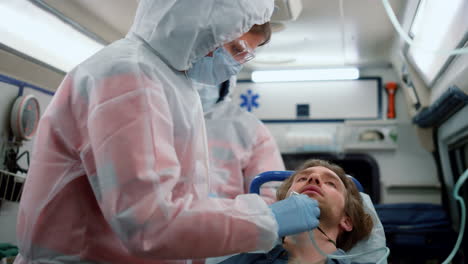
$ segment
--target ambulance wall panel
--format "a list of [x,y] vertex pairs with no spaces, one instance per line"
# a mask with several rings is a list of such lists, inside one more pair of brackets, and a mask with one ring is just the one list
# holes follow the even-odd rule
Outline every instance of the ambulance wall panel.
[[[380,118],[381,114],[380,110],[381,98],[380,79],[368,79],[336,81],[294,82],[272,83],[263,83],[239,82],[233,95],[234,102],[241,104],[250,104],[252,113],[263,120],[321,120],[352,119],[367,120]],[[308,105],[310,115],[297,117],[297,105]]]
[[[37,98],[40,104],[41,112],[41,116],[53,97],[53,93],[46,89],[41,88],[23,81],[4,75],[0,75],[0,160],[0,169],[4,169],[4,155],[7,142],[11,136],[10,127],[10,119],[11,109],[17,96],[33,94]],[[16,221],[19,207],[19,203],[3,201],[0,208],[0,243],[9,243],[16,244]],[[22,145],[19,150],[19,154],[27,150],[31,155],[34,142],[34,138],[29,141],[23,141]],[[24,156],[18,162],[21,167],[28,168],[27,160]]]
[[[386,93],[382,89],[382,102],[381,106],[382,117],[375,122],[388,122],[395,125],[398,135],[395,149],[360,149],[351,151],[355,153],[364,153],[370,155],[376,160],[380,170],[381,192],[381,203],[418,202],[440,203],[440,188],[437,176],[437,169],[431,153],[424,149],[417,132],[417,128],[412,123],[404,96],[403,91],[397,89],[395,101],[396,119],[390,119],[386,117],[388,99]],[[317,144],[325,142],[332,144],[340,144],[343,140],[342,133],[345,128],[345,122],[339,122],[314,120],[310,121],[297,120],[288,122],[265,122],[275,138],[282,153],[326,152],[342,151],[339,145],[332,147],[317,148]],[[292,151],[288,144],[287,136],[291,133],[308,134],[315,138],[312,143],[318,143],[309,148],[305,146]],[[362,76],[380,76],[384,85],[388,82],[400,83],[392,67],[386,68],[367,69],[362,71]],[[340,104],[329,104],[325,106],[332,110],[341,106]],[[277,108],[270,111],[276,112]],[[288,93],[282,96],[287,97]]]

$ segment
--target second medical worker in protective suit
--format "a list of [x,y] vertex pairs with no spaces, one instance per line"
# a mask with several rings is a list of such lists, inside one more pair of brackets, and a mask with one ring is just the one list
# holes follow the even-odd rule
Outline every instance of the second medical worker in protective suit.
[[188,75],[198,80],[224,81],[240,67],[234,59],[239,53],[230,53],[223,46],[237,39],[255,25],[262,25],[270,19],[273,9],[273,0],[140,0],[134,24],[126,38],[113,43],[68,73],[42,117],[33,149],[32,161],[25,185],[18,215],[17,234],[20,252],[14,263],[176,263],[168,260],[176,260],[224,255],[242,252],[271,249],[279,237],[312,229],[317,226],[319,212],[316,201],[303,196],[295,196],[269,206],[257,195],[242,195],[232,199],[209,198],[209,170],[206,138],[200,99]]
[[[231,100],[232,93],[236,86],[237,78],[234,76],[220,86],[199,84],[195,83],[195,87],[199,91],[205,118],[212,172],[211,176],[210,193],[216,196],[226,198],[234,198],[238,195],[248,193],[251,182],[256,175],[266,171],[284,171],[285,167],[276,142],[266,126],[256,117],[242,108]],[[262,198],[269,204],[276,201],[276,190],[271,186],[262,186],[261,193]]]

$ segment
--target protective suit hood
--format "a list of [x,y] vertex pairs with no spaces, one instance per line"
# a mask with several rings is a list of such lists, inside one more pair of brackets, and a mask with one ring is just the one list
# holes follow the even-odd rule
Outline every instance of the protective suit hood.
[[[196,259],[255,250],[269,250],[277,239],[278,225],[271,210],[261,198],[255,195],[238,195],[235,200],[209,198],[211,176],[206,131],[199,96],[190,79],[180,70],[187,69],[193,60],[206,54],[213,47],[248,30],[254,23],[262,23],[267,20],[273,0],[141,0],[133,27],[127,37],[111,44],[81,63],[67,74],[41,118],[33,148],[38,155],[33,155],[22,195],[18,218],[17,239],[20,251],[14,263],[127,263],[138,264],[159,263],[163,264],[188,263],[184,259]],[[60,237],[49,234],[68,234]]]
[[140,0],[133,24],[128,34],[135,34],[145,40],[164,61],[174,69],[180,71],[189,69],[194,61],[212,51],[217,47],[236,38],[249,31],[254,24],[263,24],[269,21],[274,9],[274,0],[268,0],[195,0]]

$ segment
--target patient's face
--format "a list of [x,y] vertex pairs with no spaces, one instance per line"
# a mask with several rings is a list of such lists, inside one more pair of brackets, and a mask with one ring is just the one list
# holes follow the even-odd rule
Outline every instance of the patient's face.
[[305,169],[296,175],[292,184],[288,192],[295,191],[299,193],[304,194],[318,201],[321,210],[320,221],[321,224],[328,224],[333,225],[338,224],[341,219],[345,215],[344,210],[346,189],[343,183],[336,173],[326,167],[318,166]]

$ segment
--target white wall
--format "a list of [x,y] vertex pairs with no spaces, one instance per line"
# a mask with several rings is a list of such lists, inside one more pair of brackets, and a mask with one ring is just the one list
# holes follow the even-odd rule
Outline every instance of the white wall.
[[406,123],[399,123],[398,128],[399,137],[398,138],[398,147],[396,151],[367,151],[367,153],[374,157],[379,165],[381,175],[382,189],[382,203],[410,202],[423,202],[440,203],[440,192],[437,190],[428,190],[427,192],[425,187],[434,187],[439,186],[437,178],[437,172],[435,163],[430,153],[425,150],[420,146],[413,125]]
[[[258,117],[265,120],[287,120],[296,119],[296,104],[305,104],[309,106],[309,116],[304,118],[311,119],[373,119],[378,118],[378,93],[376,89],[378,81],[373,79],[365,80],[325,81],[315,82],[294,82],[264,83],[238,83],[237,87],[233,93],[233,102],[241,104],[240,93],[246,95],[246,90],[250,90],[254,94],[259,94],[259,99],[260,107],[251,110]],[[330,105],[338,105],[341,107],[327,107]],[[367,104],[362,104],[361,100],[365,100]],[[270,111],[273,106],[276,111]],[[359,98],[360,100],[355,100],[352,98]]]
[[[424,190],[417,188],[413,188],[410,186],[438,186],[437,172],[436,165],[431,153],[424,149],[420,142],[415,126],[412,124],[409,113],[408,108],[401,90],[401,84],[393,68],[386,69],[372,69],[364,70],[361,74],[370,76],[377,75],[382,77],[383,84],[390,82],[395,82],[399,83],[400,90],[396,92],[396,119],[398,126],[398,148],[394,151],[368,151],[367,153],[374,157],[379,165],[380,169],[382,185],[382,203],[409,202],[421,202],[440,203],[440,195],[439,191]],[[394,186],[402,186],[407,188],[393,191],[390,188]],[[384,95],[383,106],[385,114],[388,104]]]
[[[381,202],[386,203],[409,202],[421,202],[440,203],[440,194],[437,188],[438,184],[437,173],[435,163],[430,153],[424,149],[420,143],[415,126],[412,125],[408,109],[402,91],[398,90],[396,94],[396,125],[398,132],[398,137],[397,148],[394,150],[354,150],[353,153],[366,153],[372,156],[377,162],[379,166],[382,185],[381,194]],[[340,134],[345,128],[343,123],[268,123],[267,126],[270,130],[277,141],[282,152],[291,152],[288,148],[288,143],[285,136],[292,132],[316,134],[320,135],[334,133]],[[364,69],[360,75],[364,77],[370,77],[381,76],[383,84],[391,81],[400,83],[392,67],[386,68]],[[384,91],[382,109],[385,120],[387,109],[387,98]],[[291,91],[285,89],[285,97]],[[339,107],[339,105],[329,105],[330,108]],[[360,100],[352,97],[348,100]],[[273,114],[276,109],[269,109]]]

